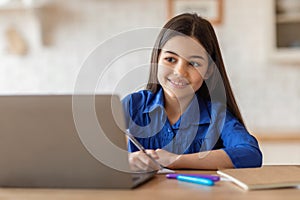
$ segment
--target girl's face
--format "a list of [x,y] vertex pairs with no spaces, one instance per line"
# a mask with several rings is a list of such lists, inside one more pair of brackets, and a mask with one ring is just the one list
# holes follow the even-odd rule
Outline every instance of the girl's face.
[[168,97],[180,99],[185,97],[189,97],[195,93],[201,86],[203,82],[203,80],[209,78],[208,67],[209,60],[207,53],[205,49],[197,40],[190,37],[179,36],[175,36],[166,42],[161,51],[158,61],[158,80],[162,87],[165,93]]

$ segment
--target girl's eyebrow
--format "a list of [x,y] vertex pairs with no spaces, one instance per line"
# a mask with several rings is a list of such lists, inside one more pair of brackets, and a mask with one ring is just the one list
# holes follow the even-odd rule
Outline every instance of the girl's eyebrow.
[[189,58],[198,58],[204,60],[205,60],[203,56],[195,55],[194,55]]
[[[205,60],[204,57],[198,55],[194,55],[189,57],[190,58],[198,58],[204,60]],[[170,51],[165,51],[163,52],[173,54],[180,57],[177,53]]]
[[175,54],[173,55],[179,56],[177,53],[170,51],[163,51],[166,53]]

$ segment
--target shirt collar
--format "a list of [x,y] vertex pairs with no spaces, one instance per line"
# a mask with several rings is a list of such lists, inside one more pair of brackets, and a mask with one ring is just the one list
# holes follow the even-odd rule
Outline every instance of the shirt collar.
[[211,117],[208,110],[208,106],[206,101],[202,98],[198,96],[197,97],[196,94],[194,99],[196,99],[199,107],[198,107],[199,109],[194,109],[192,105],[193,105],[193,100],[192,102],[188,108],[186,114],[190,113],[194,114],[195,117],[196,115],[196,113],[197,115],[200,109],[200,118],[198,121],[195,121],[192,123],[196,125],[203,124],[211,123]]
[[158,93],[153,94],[149,99],[147,102],[147,106],[146,107],[143,111],[143,113],[148,113],[153,111],[157,108],[164,108],[164,96],[163,89],[161,88],[156,92]]
[[[208,109],[207,105],[204,100],[204,99],[196,95],[195,95],[193,99],[187,109],[183,114],[181,117],[180,121],[182,121],[184,117],[188,119],[190,124],[198,125],[202,124],[206,124],[211,122],[211,118]],[[157,93],[152,96],[147,103],[148,104],[146,108],[144,109],[143,113],[148,113],[153,111],[158,108],[160,108],[164,109],[164,95],[163,90],[161,87],[157,92]],[[181,127],[185,125],[181,123]],[[200,111],[200,118],[199,115],[199,109]]]
[[[207,124],[211,123],[211,118],[208,111],[206,104],[202,98],[195,95],[193,99],[188,107],[181,117],[179,121],[179,123],[173,124],[176,126],[172,128],[178,128],[183,129],[188,128],[191,124],[194,125],[200,125]],[[200,111],[200,116],[199,114]]]

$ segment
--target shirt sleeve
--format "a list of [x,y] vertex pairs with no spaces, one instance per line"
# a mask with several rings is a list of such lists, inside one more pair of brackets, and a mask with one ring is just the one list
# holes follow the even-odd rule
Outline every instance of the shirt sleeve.
[[224,127],[221,134],[221,138],[223,141],[224,148],[223,149],[229,156],[235,168],[258,167],[262,166],[262,154],[259,148],[258,142],[234,116],[229,112],[227,112]]

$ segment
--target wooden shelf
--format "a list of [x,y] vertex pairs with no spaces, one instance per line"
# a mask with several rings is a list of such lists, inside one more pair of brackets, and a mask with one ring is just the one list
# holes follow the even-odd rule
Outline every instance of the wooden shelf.
[[271,31],[270,34],[270,51],[269,57],[271,62],[290,65],[299,65],[300,63],[300,13],[295,11],[295,9],[281,9],[281,12],[278,12],[278,6],[283,2],[280,0],[270,0],[270,6],[267,11],[269,15],[270,25],[269,27]]
[[271,59],[274,61],[278,63],[282,63],[291,64],[291,63],[296,64],[300,64],[300,48],[276,48],[272,54]]
[[276,19],[276,23],[300,23],[300,13],[289,13],[285,14],[277,14]]

